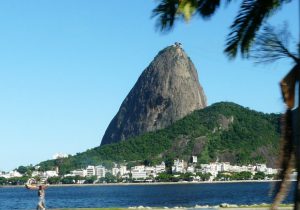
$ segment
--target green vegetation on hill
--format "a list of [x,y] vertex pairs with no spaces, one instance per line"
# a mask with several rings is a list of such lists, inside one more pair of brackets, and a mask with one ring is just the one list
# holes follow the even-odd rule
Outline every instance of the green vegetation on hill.
[[187,160],[193,155],[198,156],[199,163],[206,163],[218,159],[221,161],[230,161],[231,163],[244,164],[264,162],[272,166],[274,165],[274,157],[278,153],[279,143],[279,120],[280,116],[276,114],[265,114],[248,109],[233,103],[221,102],[212,105],[204,109],[195,111],[189,115],[173,124],[168,128],[134,137],[122,142],[97,147],[64,159],[50,160],[40,163],[41,169],[51,169],[58,165],[62,174],[66,173],[72,170],[85,167],[90,164],[93,165],[103,164],[109,168],[112,162],[137,162],[156,163],[162,160],[166,161],[167,166],[175,158],[181,158]]

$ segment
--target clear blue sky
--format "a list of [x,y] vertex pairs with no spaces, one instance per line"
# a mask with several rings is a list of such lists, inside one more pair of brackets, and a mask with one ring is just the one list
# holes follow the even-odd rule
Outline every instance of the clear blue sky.
[[[250,61],[238,59],[230,62],[222,52],[230,25],[236,13],[240,1],[234,1],[228,8],[223,8],[209,21],[204,21],[200,18],[195,18],[188,24],[178,23],[172,32],[163,34],[155,30],[155,19],[150,18],[152,10],[155,6],[155,1],[133,0],[129,1],[67,0],[32,0],[24,1],[23,0],[0,1],[0,98],[0,138],[1,142],[0,161],[0,170],[10,171],[20,165],[36,164],[41,161],[52,158],[53,154],[58,152],[74,154],[99,145],[105,130],[111,120],[118,110],[120,105],[142,72],[161,49],[179,41],[196,66],[200,80],[210,104],[221,101],[231,101],[258,111],[279,113],[284,110],[278,85],[281,78],[287,73],[291,66],[289,61],[265,66],[257,66]],[[286,19],[296,39],[298,32],[298,1],[294,1],[277,14],[271,21],[278,24]]]

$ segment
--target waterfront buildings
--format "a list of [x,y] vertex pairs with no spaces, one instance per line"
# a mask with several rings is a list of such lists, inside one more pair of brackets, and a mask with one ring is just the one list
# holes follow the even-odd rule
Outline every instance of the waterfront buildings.
[[[174,177],[180,177],[180,174],[191,173],[194,181],[205,180],[199,176],[202,174],[210,176],[209,179],[211,181],[215,180],[221,172],[222,173],[230,176],[231,174],[243,172],[251,172],[252,177],[258,172],[263,172],[268,178],[277,173],[278,169],[268,168],[266,164],[259,163],[252,165],[232,165],[228,162],[213,162],[206,164],[197,164],[197,156],[192,156],[189,163],[183,160],[177,159],[173,160],[173,164],[170,168]],[[166,166],[165,162],[160,162],[162,163],[152,166],[137,165],[132,167],[128,170],[125,162],[121,165],[116,164],[110,169],[105,168],[105,166],[101,165],[96,166],[90,165],[83,169],[77,169],[72,171],[68,174],[64,175],[64,177],[74,176],[78,176],[84,178],[79,180],[82,181],[86,177],[96,176],[98,182],[101,178],[105,178],[108,173],[124,181],[152,181],[161,173],[166,172]],[[44,171],[40,171],[38,165],[32,173],[32,177],[40,177],[42,181],[51,177],[55,177],[59,176],[58,169],[54,170]],[[8,173],[2,172],[0,173],[0,177],[10,178],[15,177],[19,177],[24,176],[15,170]],[[101,180],[105,182],[105,179]]]
[[147,178],[147,172],[145,170],[145,166],[143,165],[139,165],[141,166],[135,166],[131,168],[131,171],[132,179],[143,179],[143,180]]
[[21,175],[18,171],[14,170],[7,173],[3,172],[1,172],[0,177],[9,178],[18,177],[22,177],[22,173]]
[[184,160],[182,160],[176,159],[175,161],[174,159],[174,163],[172,167],[172,173],[184,173],[186,172],[185,168],[185,164]]
[[95,166],[93,166],[89,165],[86,169],[86,171],[87,175],[85,176],[92,177],[90,176],[95,176],[96,175]]
[[83,177],[87,176],[87,170],[83,169],[77,169],[70,172],[72,173],[67,175],[69,176],[78,176]]
[[165,162],[161,162],[161,164],[155,166],[155,170],[156,174],[162,173],[166,171],[166,167]]
[[95,175],[96,175],[98,179],[104,177],[105,177],[106,171],[105,167],[101,165],[99,165],[95,167]]

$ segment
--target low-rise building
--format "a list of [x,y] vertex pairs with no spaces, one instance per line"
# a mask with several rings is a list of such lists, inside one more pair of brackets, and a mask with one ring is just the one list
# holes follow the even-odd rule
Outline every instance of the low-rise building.
[[221,165],[221,170],[222,172],[229,171],[230,165],[230,163],[228,162],[222,162]]
[[14,170],[10,172],[9,173],[10,178],[15,177],[22,177],[23,175],[17,171],[15,170]]
[[195,167],[192,165],[190,166],[188,166],[187,171],[187,172],[192,173],[196,172],[195,171]]
[[43,176],[47,178],[52,177],[57,177],[58,175],[57,171],[53,171],[55,170],[51,171],[45,171],[43,174]]
[[148,166],[144,168],[144,169],[148,178],[150,176],[156,177],[155,168],[156,167]]
[[105,167],[101,165],[99,165],[95,167],[95,175],[98,177],[96,178],[100,178],[105,177],[106,171]]
[[184,160],[182,160],[176,159],[178,160],[174,160],[174,163],[172,167],[172,173],[185,173],[186,171],[184,165],[185,165]]
[[131,172],[133,180],[134,179],[145,179],[147,178],[147,174],[145,170],[145,166],[143,165],[139,166],[136,166],[131,168]]
[[33,177],[42,176],[43,174],[43,172],[39,171],[33,171],[31,175]]
[[79,169],[71,171],[71,175],[76,176],[84,177],[87,176],[87,171],[84,169]]
[[86,168],[87,174],[86,176],[90,177],[91,176],[95,176],[96,175],[95,166],[90,165]]
[[129,170],[128,172],[126,165],[121,165],[119,169],[120,175],[123,176],[126,174],[129,174]]
[[161,162],[161,164],[160,165],[156,165],[155,168],[156,175],[157,174],[162,173],[166,171],[166,169],[165,162]]
[[267,171],[267,167],[266,164],[256,164],[256,171],[259,172],[266,172]]
[[192,163],[197,163],[197,156],[192,156]]
[[113,168],[112,169],[112,175],[117,176],[120,174],[120,169],[116,167],[115,167]]

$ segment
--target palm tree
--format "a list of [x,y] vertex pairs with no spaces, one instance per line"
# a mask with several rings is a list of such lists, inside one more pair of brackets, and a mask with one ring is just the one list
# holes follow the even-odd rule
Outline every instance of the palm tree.
[[[293,141],[293,135],[296,130],[293,126],[293,113],[292,109],[294,108],[295,100],[295,88],[296,76],[292,74],[297,73],[297,69],[300,63],[300,57],[289,49],[289,42],[292,38],[289,32],[286,24],[281,28],[277,29],[270,25],[265,25],[261,32],[257,33],[256,38],[249,53],[249,58],[253,59],[258,63],[268,63],[277,61],[283,58],[288,58],[295,63],[294,69],[289,73],[287,77],[282,80],[281,85],[284,100],[287,105],[287,111],[283,117],[282,126],[282,130],[281,147],[278,166],[281,170],[277,178],[282,181],[276,183],[274,190],[275,194],[275,198],[271,209],[277,209],[280,202],[283,200],[290,185],[290,175],[292,170],[295,166],[295,157],[300,157],[300,154],[297,154],[297,148]],[[295,201],[299,199],[299,193],[297,192]],[[299,207],[298,203],[295,208]]]
[[294,64],[300,64],[300,59],[297,54],[295,49],[293,53],[290,49],[290,42],[293,38],[288,29],[287,23],[284,23],[284,25],[275,28],[274,26],[267,24],[263,27],[262,31],[257,34],[252,46],[249,52],[249,58],[254,60],[257,64],[265,64],[272,63],[281,59],[285,59],[287,58],[291,60]]
[[[234,58],[240,50],[241,55],[247,57],[249,50],[257,32],[265,21],[285,4],[290,2],[293,0],[243,0],[237,15],[234,20],[231,26],[231,31],[227,38],[226,47],[224,51],[229,58]],[[152,17],[158,17],[157,26],[163,31],[167,31],[173,28],[176,20],[183,19],[187,22],[193,15],[198,15],[204,19],[209,19],[217,10],[221,5],[221,0],[161,0],[159,5],[152,11]],[[229,4],[233,0],[226,0],[224,4]]]
[[[255,58],[260,62],[265,63],[280,59],[284,57],[290,58],[294,61],[295,66],[291,71],[284,79],[281,83],[284,101],[287,105],[287,111],[283,123],[284,127],[282,137],[280,163],[282,170],[279,175],[282,180],[277,186],[275,200],[272,209],[276,209],[280,201],[282,200],[287,188],[287,180],[293,164],[293,156],[296,157],[296,167],[298,172],[297,183],[297,188],[295,198],[295,209],[300,210],[300,138],[299,133],[295,135],[300,129],[300,107],[298,103],[298,108],[296,126],[293,128],[292,109],[294,108],[295,90],[296,83],[298,80],[299,92],[298,98],[300,101],[300,86],[299,82],[300,72],[300,44],[299,47],[299,57],[289,51],[287,45],[288,37],[286,32],[283,37],[271,27],[266,26],[261,34],[258,33],[260,28],[264,25],[269,17],[274,14],[284,5],[293,0],[243,0],[237,15],[230,27],[231,30],[227,37],[226,43],[225,54],[231,59],[235,58],[239,52],[243,58]],[[220,6],[221,0],[160,0],[161,2],[153,11],[153,17],[159,16],[157,25],[163,31],[172,29],[177,19],[183,19],[187,22],[193,15],[198,15],[204,19],[209,19],[217,10]],[[232,0],[226,0],[225,3],[228,4]],[[292,141],[294,134],[296,138],[296,141]],[[285,33],[287,30],[283,30]]]

